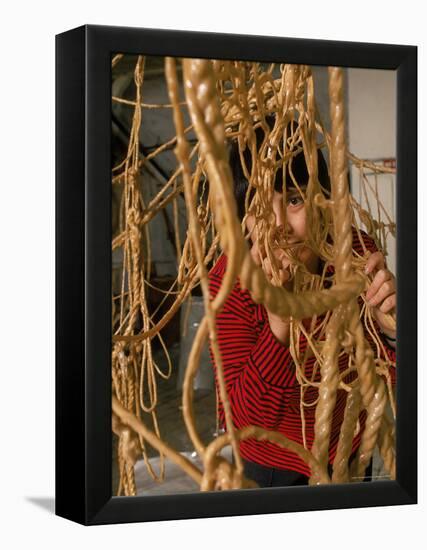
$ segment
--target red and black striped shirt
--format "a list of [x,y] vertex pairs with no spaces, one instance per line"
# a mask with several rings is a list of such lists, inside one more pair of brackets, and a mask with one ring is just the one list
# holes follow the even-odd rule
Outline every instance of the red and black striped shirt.
[[[227,391],[232,411],[233,423],[238,429],[248,425],[255,425],[270,430],[278,431],[294,441],[303,444],[300,385],[296,377],[296,370],[289,348],[278,341],[271,331],[266,310],[262,305],[254,303],[248,291],[242,289],[238,279],[217,318],[217,331]],[[310,476],[310,469],[296,454],[271,442],[248,439],[240,443],[240,452],[244,459],[266,466],[296,471]],[[348,392],[339,388],[333,416],[329,450],[330,464],[334,460]],[[309,385],[304,394],[305,405],[304,410],[306,445],[310,449],[314,439],[315,403],[318,396],[317,388]],[[215,297],[219,290],[226,267],[226,258],[223,254],[209,273],[211,297]],[[320,382],[320,370],[313,356],[305,362],[304,370],[306,377]],[[360,429],[353,441],[353,452],[358,448],[366,417],[365,410],[360,415]],[[353,227],[353,248],[358,254],[363,255],[363,248]],[[366,248],[373,253],[377,249],[373,241],[368,235],[362,233]],[[340,372],[348,368],[348,355],[342,352],[339,361]],[[395,364],[395,351],[384,342],[388,357]],[[221,426],[225,427],[223,406],[219,399],[219,419]],[[303,352],[307,345],[306,337],[302,334],[298,343]],[[355,371],[344,377],[344,382],[350,383],[356,376]],[[390,369],[393,385],[395,382],[395,367]],[[366,337],[376,352],[371,336],[366,332]],[[323,319],[319,316],[318,323]]]

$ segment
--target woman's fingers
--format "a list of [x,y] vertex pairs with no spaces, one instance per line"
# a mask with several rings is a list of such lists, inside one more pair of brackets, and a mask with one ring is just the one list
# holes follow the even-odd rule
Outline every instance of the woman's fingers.
[[284,285],[290,281],[291,277],[289,270],[285,269],[280,269],[279,272],[282,285]]
[[388,295],[394,290],[394,282],[392,279],[392,275],[389,271],[385,269],[380,269],[376,274],[373,280],[369,286],[366,292],[366,298],[370,305],[373,306],[379,304],[378,297],[382,297],[383,299]]
[[259,248],[256,242],[251,248],[250,251],[251,256],[255,263],[255,264],[259,266],[262,265],[262,260],[259,249]]
[[390,313],[396,306],[396,293],[393,293],[384,300],[379,309],[382,313]]
[[379,270],[385,268],[385,260],[384,256],[380,251],[376,251],[369,256],[365,265],[365,273],[367,274],[372,273],[375,269]]
[[372,307],[374,307],[382,305],[383,301],[390,296],[395,293],[394,283],[390,280],[388,280],[382,285],[376,293],[369,299],[368,304]]
[[268,277],[271,278],[272,276],[272,269],[270,261],[266,258],[267,259],[264,259],[262,263],[264,272],[265,272]]
[[369,256],[365,266],[365,273],[370,273],[375,275],[367,290],[365,297],[369,306],[373,308],[372,312],[382,331],[390,331],[387,333],[395,337],[395,328],[390,321],[390,315],[396,307],[396,290],[395,277],[386,267],[384,256],[379,250]]
[[[257,240],[255,241],[250,250],[251,255],[256,265],[261,266],[268,279],[275,285],[280,286],[289,284],[291,279],[291,275],[288,268],[291,264],[290,260],[284,252],[279,249],[273,250],[273,256],[270,261],[265,252],[265,248],[259,245]],[[275,263],[274,270],[272,264],[272,260]]]
[[366,294],[366,298],[370,307],[378,307],[378,309],[384,313],[391,311],[396,305],[396,290],[394,276],[387,270],[380,270],[376,275]]
[[366,263],[365,270],[366,273],[376,273],[366,292],[365,296],[369,306],[373,307],[377,311],[385,314],[391,312],[396,306],[396,287],[394,275],[385,267],[385,262],[384,255],[379,250],[370,255]]
[[279,262],[279,266],[276,265],[274,271],[270,261],[268,258],[264,258],[260,263],[261,264],[264,272],[270,281],[271,281],[277,285],[283,285],[289,282],[291,276],[289,270]]

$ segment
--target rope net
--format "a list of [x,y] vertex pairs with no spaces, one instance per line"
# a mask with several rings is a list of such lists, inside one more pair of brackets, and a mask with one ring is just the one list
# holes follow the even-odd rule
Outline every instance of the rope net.
[[[355,158],[346,148],[343,99],[343,71],[338,68],[328,68],[331,128],[328,132],[318,113],[312,72],[309,66],[212,60],[166,58],[164,71],[169,97],[169,104],[144,104],[144,56],[137,57],[134,69],[135,97],[133,101],[114,96],[112,100],[133,110],[132,126],[125,155],[112,169],[112,187],[120,186],[119,228],[113,239],[112,250],[121,249],[120,291],[112,295],[112,366],[113,430],[119,438],[118,459],[120,478],[118,494],[136,495],[134,465],[141,455],[151,476],[160,482],[165,478],[164,457],[168,457],[198,483],[201,490],[219,490],[257,486],[244,476],[238,442],[248,438],[267,440],[295,452],[311,469],[310,484],[348,482],[363,475],[377,446],[391,479],[395,476],[394,422],[396,410],[390,372],[393,363],[379,357],[388,357],[365,299],[361,308],[357,301],[373,278],[363,272],[369,252],[361,256],[352,251],[352,228],[356,229],[362,243],[361,228],[371,237],[386,257],[387,234],[395,235],[395,225],[376,194],[378,205],[376,214],[363,208],[348,191],[348,164],[358,167],[362,188],[373,187],[365,172],[380,174],[394,170]],[[217,337],[216,318],[237,278],[256,303],[261,303],[278,317],[291,319],[290,346],[301,394],[301,421],[304,432],[304,408],[315,407],[315,437],[311,450],[278,432],[251,425],[237,430],[233,424]],[[204,466],[201,470],[163,440],[156,412],[158,401],[157,385],[159,378],[168,379],[174,369],[161,333],[198,285],[202,291],[205,314],[197,330],[185,373],[182,408],[186,430]],[[150,222],[170,204],[173,209],[178,277],[164,294],[172,304],[161,317],[148,308],[147,293],[152,286]],[[209,341],[217,372],[217,393],[224,407],[226,431],[205,445],[199,436],[193,410],[193,382],[199,367],[202,348]],[[306,242],[290,245],[276,231],[272,206],[275,173],[287,169],[305,204],[308,218]],[[145,109],[164,109],[173,117],[176,135],[147,155],[141,155],[139,139]],[[144,203],[142,169],[150,159],[173,147],[178,164],[175,171],[149,203]],[[238,219],[228,155],[230,143],[237,144],[248,186],[243,221]],[[349,392],[332,474],[328,473],[328,451],[333,410],[338,389]],[[227,266],[220,290],[214,299],[209,296],[208,270],[222,252],[228,257]],[[250,253],[247,217],[254,219],[253,230],[271,267],[268,276],[262,266],[255,263]],[[297,255],[301,244],[308,245],[325,264],[322,274],[311,274]],[[292,161],[302,150],[309,175],[307,187],[302,189],[292,174]],[[322,187],[318,175],[318,149],[328,151],[331,192]],[[355,460],[348,466],[352,441],[362,409],[366,411],[366,424]],[[291,290],[284,288],[275,252],[279,247],[290,259]],[[184,196],[188,223],[186,239],[181,243],[178,225],[178,198]],[[160,369],[153,357],[153,342],[158,339],[169,364],[166,373]],[[305,374],[305,362],[314,354],[321,382],[315,382]],[[160,453],[160,473],[154,472],[147,453],[147,443]],[[338,357],[347,352],[350,363],[345,374],[338,370]],[[304,400],[307,389],[316,386],[319,396],[313,404]],[[234,461],[229,463],[219,452],[230,444]],[[301,322],[326,314],[320,327]],[[308,346],[302,354],[297,344],[302,333],[307,338]],[[364,336],[368,330],[376,346],[375,354]],[[343,382],[349,371],[358,374],[350,384]],[[180,98],[178,76],[181,72],[185,95]],[[113,68],[127,57],[119,54],[112,59]],[[251,166],[245,164],[243,150],[250,150]],[[260,145],[255,135],[260,127],[265,137]],[[196,141],[191,147],[186,136],[195,131]],[[395,327],[394,315],[385,315],[391,328]],[[192,124],[185,126],[183,112],[189,113]],[[327,276],[328,265],[334,265],[333,276]],[[384,412],[389,404],[393,414],[391,419]]]

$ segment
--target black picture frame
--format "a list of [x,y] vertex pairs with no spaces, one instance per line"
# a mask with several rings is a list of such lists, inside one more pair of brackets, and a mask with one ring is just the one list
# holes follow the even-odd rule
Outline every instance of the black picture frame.
[[[87,525],[146,521],[404,504],[415,504],[417,500],[417,164],[417,47],[408,46],[344,42],[86,25],[56,36],[56,515]],[[399,410],[396,427],[397,480],[312,487],[295,487],[157,496],[112,497],[111,378],[111,179],[110,151],[111,129],[111,55],[116,52],[165,56],[252,60],[397,70],[397,277],[398,295],[397,402]]]

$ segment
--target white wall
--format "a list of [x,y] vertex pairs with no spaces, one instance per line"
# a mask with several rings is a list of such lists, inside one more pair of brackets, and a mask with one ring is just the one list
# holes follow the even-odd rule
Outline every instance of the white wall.
[[[364,160],[368,160],[382,164],[383,159],[396,158],[396,71],[349,68],[348,73],[348,138],[349,150],[359,158]],[[365,196],[359,170],[352,165],[351,176],[351,185],[352,193],[361,206],[373,214],[374,219],[387,223],[390,219],[395,222],[395,176],[390,174],[375,175],[371,172],[366,172],[367,178],[365,185]],[[386,239],[387,262],[391,271],[396,272],[396,239],[389,233]],[[375,199],[378,193],[380,203]]]
[[374,159],[386,157],[394,157],[396,152],[396,71],[390,70],[381,70],[350,68],[348,72],[349,139],[349,150],[359,157],[367,159]]

